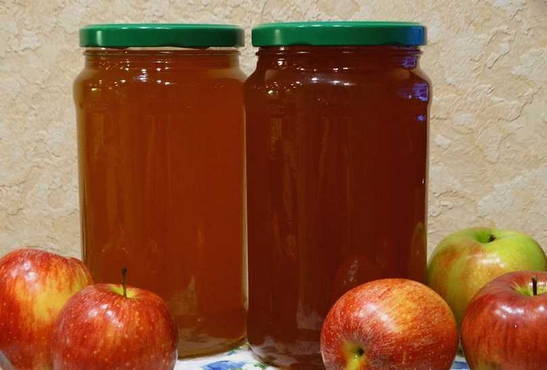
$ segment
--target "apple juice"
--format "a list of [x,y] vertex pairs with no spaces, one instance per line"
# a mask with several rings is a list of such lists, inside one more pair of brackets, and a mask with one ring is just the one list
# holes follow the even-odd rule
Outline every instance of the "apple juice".
[[379,278],[402,277],[424,282],[426,269],[426,206],[429,82],[418,66],[419,46],[425,42],[423,25],[403,23],[346,22],[264,24],[253,30],[253,45],[260,46],[256,70],[245,83],[247,162],[249,290],[248,338],[253,352],[266,362],[282,367],[301,368],[322,368],[319,339],[322,322],[330,307],[343,293],[359,284]]
[[120,281],[120,269],[128,268],[127,281],[129,285],[153,291],[165,300],[178,326],[179,336],[178,354],[182,357],[206,354],[231,348],[242,340],[245,334],[246,294],[244,249],[244,115],[242,87],[244,76],[239,68],[237,47],[242,44],[242,29],[230,26],[178,25],[99,25],[82,30],[82,46],[86,47],[86,65],[73,86],[77,113],[83,248],[84,261],[97,282],[116,283]]

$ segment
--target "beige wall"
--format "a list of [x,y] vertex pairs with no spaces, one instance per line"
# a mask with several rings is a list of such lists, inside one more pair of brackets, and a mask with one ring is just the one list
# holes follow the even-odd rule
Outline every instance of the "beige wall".
[[[434,83],[434,102],[431,112],[431,144],[429,230],[430,248],[444,235],[457,229],[473,225],[494,225],[528,232],[547,248],[547,23],[547,2],[543,0],[379,0],[363,1],[341,0],[274,0],[264,1],[242,0],[157,0],[153,1],[91,0],[0,0],[0,255],[11,249],[25,244],[40,245],[65,254],[79,256],[79,229],[75,130],[70,84],[84,62],[77,44],[78,27],[88,23],[110,22],[227,22],[240,24],[249,29],[253,24],[268,21],[327,19],[410,20],[424,22],[429,28],[430,44],[424,48],[423,67]],[[254,59],[250,45],[242,53],[246,72],[252,71]]]

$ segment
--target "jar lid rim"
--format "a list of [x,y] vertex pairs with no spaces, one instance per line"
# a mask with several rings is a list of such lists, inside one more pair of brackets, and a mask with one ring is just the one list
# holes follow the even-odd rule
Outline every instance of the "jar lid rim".
[[319,21],[315,22],[290,22],[268,23],[260,24],[252,29],[252,45],[257,46],[280,46],[297,45],[330,46],[350,45],[355,46],[375,46],[384,45],[407,46],[418,46],[426,44],[426,27],[420,23],[412,22],[366,21]]
[[88,25],[80,29],[80,47],[110,47],[114,48],[137,47],[163,47],[167,46],[178,47],[239,47],[244,45],[244,30],[237,25],[223,24],[173,23],[121,23],[117,24],[96,24]]

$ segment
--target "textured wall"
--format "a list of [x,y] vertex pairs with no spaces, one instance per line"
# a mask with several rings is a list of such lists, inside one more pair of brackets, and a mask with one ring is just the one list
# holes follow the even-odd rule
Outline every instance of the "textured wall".
[[[434,102],[431,113],[430,220],[430,248],[446,233],[471,225],[494,225],[522,230],[536,237],[543,246],[547,246],[547,38],[547,2],[543,0],[374,0],[368,1],[328,0],[221,0],[136,1],[110,0],[0,0],[0,254],[23,244],[41,245],[65,254],[79,256],[79,228],[75,130],[70,84],[82,66],[83,58],[78,48],[77,31],[83,24],[105,22],[226,22],[241,24],[248,29],[254,24],[267,21],[326,19],[413,20],[425,23],[429,28],[430,44],[424,48],[423,67],[434,83]],[[243,50],[243,65],[249,73],[254,62],[252,47]]]

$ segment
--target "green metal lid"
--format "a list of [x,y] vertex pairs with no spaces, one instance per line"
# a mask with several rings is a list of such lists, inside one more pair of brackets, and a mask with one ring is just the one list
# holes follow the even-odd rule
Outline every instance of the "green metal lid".
[[177,47],[235,47],[244,45],[244,33],[243,29],[234,25],[210,24],[105,24],[89,25],[80,29],[80,46],[87,47],[123,48],[128,47],[162,47],[166,46]]
[[252,30],[252,42],[254,46],[277,46],[300,45],[333,46],[351,45],[355,46],[360,45],[364,46],[383,45],[414,46],[424,45],[426,41],[426,28],[422,24],[411,22],[382,22],[360,21],[333,21],[331,22],[304,22],[270,23],[259,25]]

